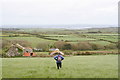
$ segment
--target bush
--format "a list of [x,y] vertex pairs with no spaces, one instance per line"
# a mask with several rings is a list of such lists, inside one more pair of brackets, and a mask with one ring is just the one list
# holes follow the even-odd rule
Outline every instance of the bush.
[[55,42],[55,47],[60,49],[61,50],[62,50],[64,46],[66,43],[67,42],[62,41],[59,41]]
[[[43,42],[45,43],[41,42],[43,43],[39,43],[37,46],[38,49],[42,49],[44,51],[49,51],[49,46],[50,42]],[[51,46],[50,45],[50,47],[51,47]]]
[[117,45],[112,43],[110,44],[105,46],[107,50],[108,49],[117,49]]
[[55,47],[60,49],[61,50],[71,50],[72,48],[71,44],[63,41],[58,41],[56,42],[55,43]]
[[11,45],[12,44],[10,40],[3,39],[1,45],[2,43],[2,56],[6,56],[6,54],[5,54],[9,49]]
[[92,48],[92,50],[96,50],[105,49],[105,47],[99,44],[90,43],[92,44],[90,44]]
[[105,47],[101,45],[97,44],[95,44],[87,42],[78,42],[80,43],[72,44],[72,50],[94,50],[105,49]]
[[21,40],[12,40],[12,42],[11,40],[12,44],[17,44],[17,43],[24,47],[31,47],[31,43],[27,42],[29,41]]
[[66,43],[65,45],[64,43],[63,50],[70,50],[71,48],[71,44]]
[[1,45],[2,43],[2,49],[7,48],[5,47],[11,46],[11,41],[10,40],[2,39]]
[[72,49],[75,50],[92,50],[92,46],[87,42],[80,42],[76,44],[72,44]]
[[65,50],[62,52],[66,55],[72,55],[73,51],[69,50]]
[[85,52],[77,51],[76,53],[75,51],[73,55],[93,55],[89,52]]

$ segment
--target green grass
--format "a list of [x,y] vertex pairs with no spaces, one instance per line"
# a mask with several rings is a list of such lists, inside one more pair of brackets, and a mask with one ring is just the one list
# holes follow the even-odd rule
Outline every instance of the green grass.
[[93,37],[98,39],[102,39],[110,41],[117,42],[118,40],[118,34],[83,34],[85,35]]
[[0,80],[2,77],[2,58],[0,58]]
[[65,40],[76,41],[76,42],[79,41],[86,41],[90,40],[94,40],[96,39],[86,38],[80,37],[72,35],[68,35],[70,36],[57,37],[52,36],[54,37],[46,37],[48,38],[61,40]]
[[96,36],[97,38],[106,40],[116,42],[118,41],[118,36],[114,36],[110,35],[112,36]]
[[[69,43],[77,43],[81,41],[86,41],[91,43],[100,44],[104,46],[107,45],[111,44],[109,43],[111,42],[107,42],[110,41],[117,42],[118,40],[118,36],[117,35],[119,34],[80,34],[82,36],[75,35],[70,35],[72,34],[68,35],[61,35],[53,34],[55,35],[51,34],[47,35],[49,34],[44,35],[46,36],[50,36],[46,38],[48,38],[61,40],[65,41],[66,40],[71,42]],[[35,37],[2,37],[9,40],[24,40],[30,42],[30,43],[32,47],[36,47],[39,43],[43,43],[48,42],[53,43],[56,41],[44,39]],[[96,38],[97,39],[90,38],[86,36],[89,36]],[[107,40],[109,41],[103,41],[98,39],[102,39]],[[85,35],[84,38],[83,35],[84,35]],[[21,33],[20,35],[22,35]]]
[[56,69],[56,65],[54,60],[52,59],[54,58],[3,58],[3,68],[2,77],[5,78],[117,78],[118,76],[118,56],[116,55],[104,55],[100,56],[77,56],[65,57],[65,60],[63,62],[63,68],[59,70]]
[[13,40],[23,40],[27,41],[31,43],[32,47],[36,47],[39,43],[43,43],[46,42],[44,43],[49,42],[53,43],[55,41],[43,39],[42,38],[32,37],[4,37],[4,39]]
[[92,41],[89,43],[100,44],[98,45],[103,45],[103,46],[111,44],[110,42],[104,41]]
[[[101,41],[97,40],[93,41],[95,40],[91,41],[86,41],[86,42],[97,44],[104,46],[111,44],[112,44],[112,43],[105,41]],[[68,42],[74,44],[78,43],[80,42]],[[84,42],[85,42],[85,41],[84,41]]]
[[68,35],[46,35],[44,36],[55,37],[53,36],[57,37],[55,36],[59,37],[64,36],[62,37],[70,36]]

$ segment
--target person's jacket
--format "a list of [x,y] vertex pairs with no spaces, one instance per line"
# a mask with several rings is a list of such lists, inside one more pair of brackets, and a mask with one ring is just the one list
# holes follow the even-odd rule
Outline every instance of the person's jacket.
[[64,57],[60,55],[56,55],[54,58],[56,61],[56,63],[61,63],[62,61],[63,59],[64,61]]

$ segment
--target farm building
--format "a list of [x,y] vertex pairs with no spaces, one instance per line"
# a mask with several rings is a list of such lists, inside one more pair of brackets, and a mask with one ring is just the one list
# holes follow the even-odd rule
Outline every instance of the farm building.
[[36,56],[35,52],[34,54],[32,48],[26,47],[24,47],[18,44],[12,44],[11,47],[6,54],[9,56],[16,56],[21,53],[18,53],[18,49],[22,50],[23,51],[22,55],[25,56]]
[[35,52],[34,54],[32,48],[25,48],[23,52],[23,56],[35,56]]

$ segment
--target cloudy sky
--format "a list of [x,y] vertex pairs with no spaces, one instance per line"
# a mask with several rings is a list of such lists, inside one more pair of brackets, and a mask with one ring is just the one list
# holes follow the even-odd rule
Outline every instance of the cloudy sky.
[[48,24],[50,25],[51,24],[107,24],[111,25],[118,24],[118,1],[120,0],[0,0],[1,1],[0,12],[1,16],[0,17],[2,20],[1,24],[9,25],[14,24],[12,25],[21,24],[28,24],[26,25],[35,24],[39,25],[46,24],[44,25]]

